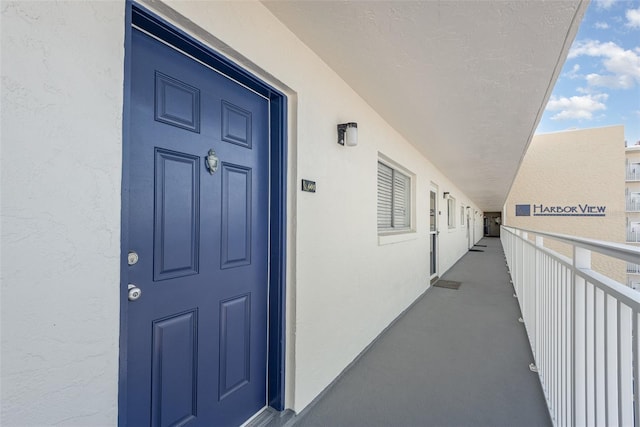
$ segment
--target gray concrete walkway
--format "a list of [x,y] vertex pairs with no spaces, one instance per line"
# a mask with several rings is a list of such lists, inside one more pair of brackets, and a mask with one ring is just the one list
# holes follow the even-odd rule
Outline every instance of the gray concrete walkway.
[[311,406],[296,417],[294,423],[296,427],[331,426],[547,426],[551,424],[537,374],[530,372],[528,365],[533,361],[523,325],[517,321],[520,314],[509,279],[499,238],[485,238],[480,243],[484,252],[468,252],[442,279],[463,282],[458,290],[431,287],[413,307],[379,338],[371,348],[323,395]]

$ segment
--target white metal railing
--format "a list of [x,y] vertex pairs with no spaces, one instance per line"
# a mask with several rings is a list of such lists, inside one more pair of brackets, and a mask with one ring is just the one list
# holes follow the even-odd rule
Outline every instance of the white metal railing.
[[626,201],[626,211],[634,212],[639,211],[640,211],[640,200],[637,198],[627,198]]
[[634,274],[640,274],[640,264],[637,264],[629,262],[628,264],[627,262],[627,273]]
[[636,243],[640,242],[640,231],[636,231],[635,229],[633,230],[627,230],[627,233],[626,242],[631,242]]
[[626,180],[629,181],[640,181],[640,167],[629,167],[626,172]]
[[[631,246],[556,234],[502,227],[501,240],[538,372],[554,426],[640,426],[639,376],[640,330],[640,293],[591,269],[591,253],[596,252],[635,264],[640,264],[640,248]],[[551,239],[571,245],[573,255],[570,259],[544,247],[544,239]],[[535,241],[528,240],[530,235]]]

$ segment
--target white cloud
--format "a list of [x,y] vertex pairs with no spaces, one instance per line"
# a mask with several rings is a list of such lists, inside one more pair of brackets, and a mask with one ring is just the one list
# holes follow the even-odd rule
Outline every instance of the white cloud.
[[634,87],[634,83],[633,78],[629,75],[601,75],[593,73],[587,75],[585,77],[589,86],[596,86],[600,87],[613,88],[626,89]]
[[608,29],[609,27],[609,25],[605,22],[596,22],[594,26],[595,26],[596,29]]
[[545,110],[552,111],[558,111],[558,113],[552,116],[551,120],[583,119],[588,120],[593,119],[593,113],[602,110],[606,110],[606,105],[603,103],[608,99],[608,94],[597,94],[595,95],[573,96],[569,98],[565,97],[559,97],[552,96],[547,105]]
[[601,43],[603,42],[587,40],[579,42],[572,46],[568,56],[570,58],[575,58],[583,55],[603,58],[602,64],[609,74],[602,75],[598,74],[590,74],[586,76],[589,85],[611,88],[626,89],[633,88],[636,83],[640,84],[640,49],[636,48],[635,51],[624,49],[613,42]]
[[636,9],[630,9],[626,11],[626,15],[627,21],[626,26],[628,26],[632,28],[640,28],[640,8]]
[[597,3],[598,8],[605,9],[609,9],[615,2],[615,0],[595,0],[596,5]]
[[578,64],[574,64],[571,70],[565,74],[568,78],[573,79],[585,77],[577,73],[580,69],[580,65]]

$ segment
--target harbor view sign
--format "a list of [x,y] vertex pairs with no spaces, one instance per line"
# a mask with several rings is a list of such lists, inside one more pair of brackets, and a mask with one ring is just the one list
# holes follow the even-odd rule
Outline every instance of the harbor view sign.
[[516,204],[515,209],[516,216],[572,216],[581,217],[590,216],[601,217],[606,216],[606,206],[585,204],[569,205],[559,205],[529,204]]

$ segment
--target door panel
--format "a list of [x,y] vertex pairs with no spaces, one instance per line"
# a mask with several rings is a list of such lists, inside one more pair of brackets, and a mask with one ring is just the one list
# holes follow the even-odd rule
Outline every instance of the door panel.
[[196,418],[197,407],[197,310],[153,321],[152,382],[151,386],[152,400],[152,420],[151,425],[162,426],[181,425]]
[[199,181],[199,157],[180,153],[176,153],[156,148],[155,153],[155,186],[154,209],[155,213],[154,230],[154,280],[164,280],[198,273],[199,247],[199,202],[200,198]]
[[155,120],[169,124],[198,133],[200,132],[200,93],[199,89],[192,87],[185,83],[156,71],[155,74]]
[[[174,425],[212,426],[239,425],[266,405],[269,175],[269,101],[134,28],[132,32],[131,131],[129,142],[129,250],[137,252],[140,261],[129,267],[129,281],[143,290],[139,300],[127,302],[127,423],[132,426],[147,425],[157,426]],[[209,171],[204,160],[212,148],[220,160],[220,166],[214,174]]]
[[244,295],[221,303],[220,316],[220,353],[221,357],[220,366],[219,393],[220,401],[250,381],[250,295]]
[[251,264],[251,212],[252,202],[251,191],[252,173],[251,169],[233,165],[223,164],[222,169],[222,217],[221,268],[228,268]]
[[239,145],[250,149],[252,148],[251,144],[252,140],[251,135],[252,123],[251,116],[251,112],[245,110],[228,102],[223,101],[222,106],[222,138],[224,141]]

